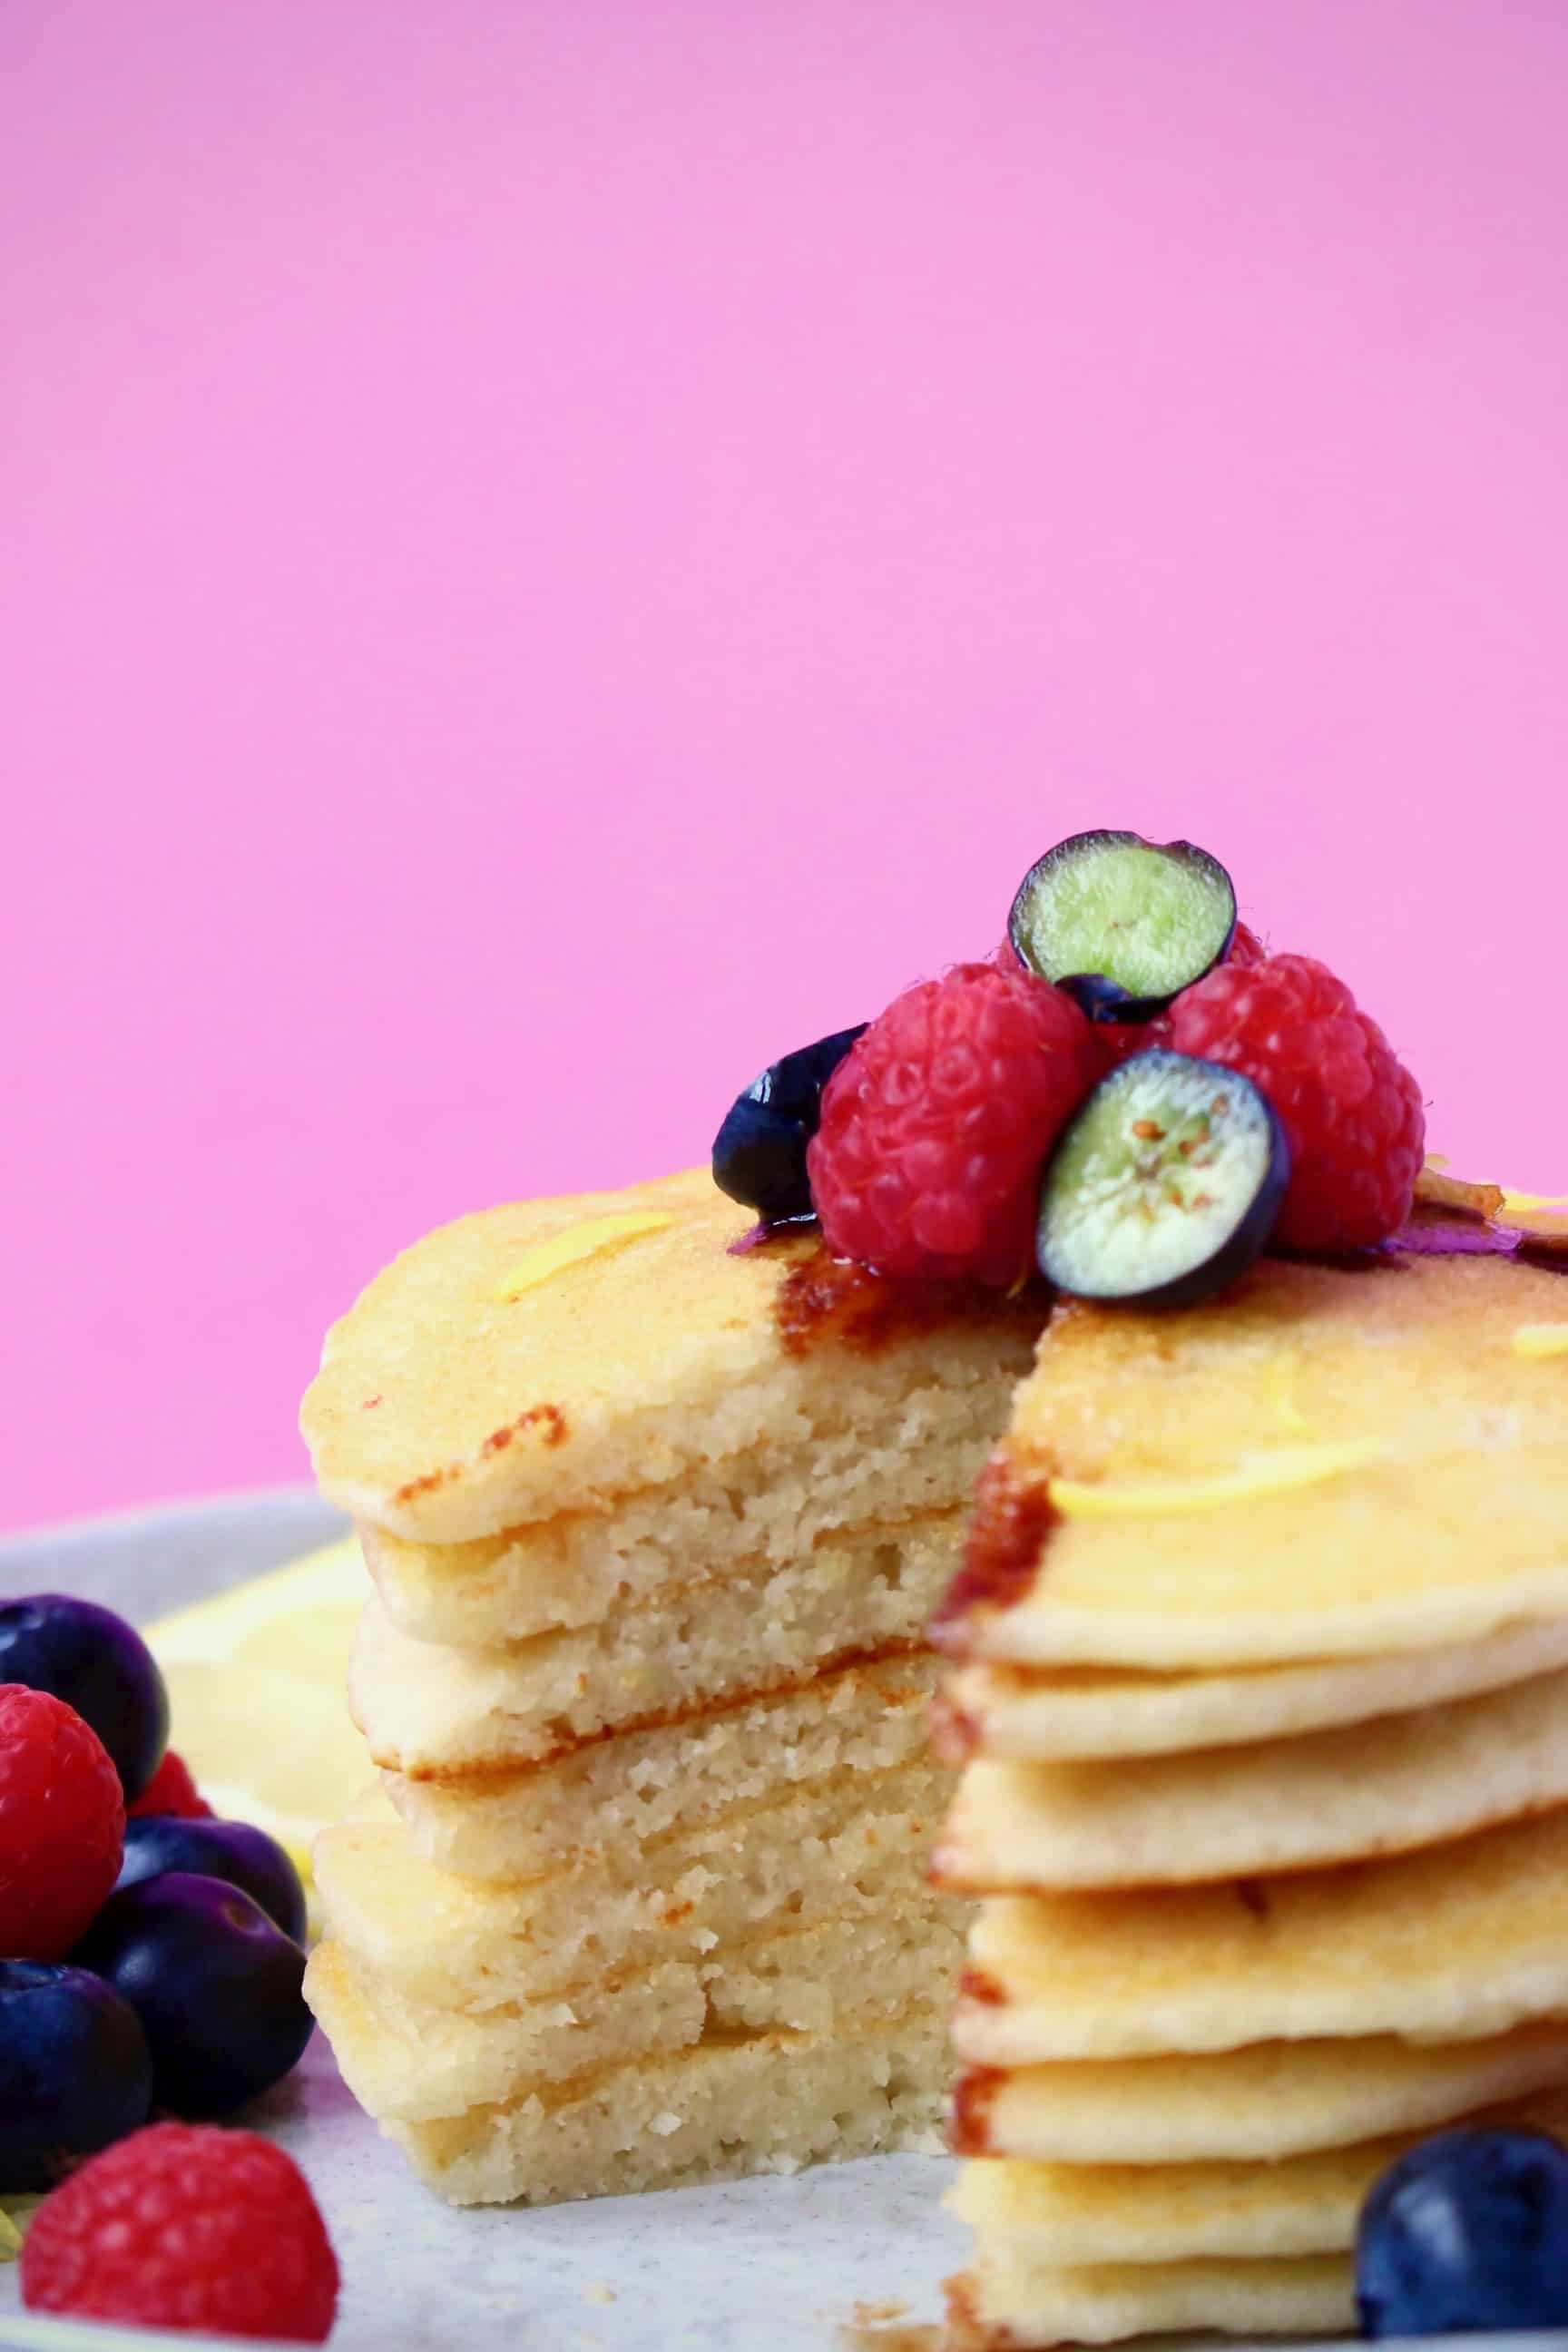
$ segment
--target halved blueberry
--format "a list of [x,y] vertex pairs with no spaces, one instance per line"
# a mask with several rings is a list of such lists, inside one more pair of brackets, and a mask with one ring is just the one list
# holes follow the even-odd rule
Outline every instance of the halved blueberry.
[[1356,2289],[1363,2333],[1373,2337],[1568,2328],[1568,2150],[1544,2133],[1530,2129],[1468,2126],[1445,2132],[1409,2150],[1381,2176],[1363,2204],[1356,2240]]
[[1130,1056],[1100,1082],[1065,1130],[1045,1171],[1037,1232],[1037,1263],[1047,1280],[1065,1292],[1089,1299],[1159,1307],[1186,1306],[1212,1294],[1245,1269],[1259,1254],[1276,1221],[1289,1176],[1289,1150],[1276,1111],[1254,1084],[1236,1071],[1162,1047]]
[[1099,830],[1074,835],[1053,847],[1030,868],[1015,898],[1008,930],[1015,951],[1026,967],[1071,993],[1092,1021],[1138,1022],[1151,1017],[1226,957],[1237,928],[1235,888],[1226,869],[1207,852],[1186,842],[1155,845],[1127,830]]
[[806,1146],[818,1129],[823,1089],[867,1024],[859,1024],[825,1037],[771,1064],[735,1101],[721,1127],[712,1148],[712,1177],[720,1189],[771,1223],[814,1214],[806,1169]]

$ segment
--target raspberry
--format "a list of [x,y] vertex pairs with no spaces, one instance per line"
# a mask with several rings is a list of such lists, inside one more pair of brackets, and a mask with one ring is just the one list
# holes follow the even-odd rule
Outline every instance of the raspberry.
[[1102,1064],[1089,1023],[1068,996],[1029,973],[972,962],[907,991],[871,1024],[831,1078],[824,1096],[821,1126],[807,1152],[812,1193],[828,1244],[837,1253],[896,1276],[969,1278],[1003,1288],[1023,1277],[1031,1265],[1040,1171],[1057,1134],[1098,1076]]
[[[1103,1070],[1108,1071],[1138,1052],[1172,1045],[1170,1009],[1142,1023],[1122,1024],[1107,1022],[1094,1024],[1092,1033]],[[1226,965],[1251,967],[1262,961],[1267,954],[1259,937],[1246,924],[1238,921],[1226,961]],[[1010,942],[1005,941],[994,961],[1009,960],[1012,969],[1019,968]]]
[[1292,1171],[1278,1229],[1279,1239],[1295,1248],[1344,1250],[1374,1246],[1397,1230],[1408,1215],[1424,1148],[1425,1120],[1420,1089],[1343,983],[1314,959],[1290,954],[1268,957],[1250,967],[1228,963],[1178,996],[1169,1013],[1173,1048],[1240,1070],[1264,1090],[1280,1118],[1292,1150]]
[[187,1819],[213,1818],[213,1809],[200,1794],[184,1759],[172,1749],[165,1752],[153,1778],[135,1802],[127,1810],[130,1818],[161,1815]]
[[20,1959],[52,1960],[62,1958],[80,1937],[115,1885],[122,1856],[124,1810],[120,1777],[102,1742],[74,1709],[49,1693],[14,1684],[0,1685],[0,1954]]
[[27,2308],[153,2326],[310,2343],[325,2341],[335,2315],[339,2274],[331,2243],[308,2184],[292,2158],[257,2134],[164,2123],[145,2128],[94,2158],[45,2201],[31,2223],[22,2255],[22,2295]]

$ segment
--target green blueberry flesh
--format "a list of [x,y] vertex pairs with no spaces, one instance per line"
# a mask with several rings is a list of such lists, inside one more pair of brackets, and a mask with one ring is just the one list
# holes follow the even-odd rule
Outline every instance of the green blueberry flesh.
[[1237,1071],[1157,1047],[1129,1058],[1100,1083],[1063,1133],[1043,1179],[1037,1234],[1039,1269],[1058,1288],[1086,1299],[1164,1306],[1191,1304],[1222,1287],[1258,1256],[1273,1228],[1289,1179],[1289,1153],[1278,1117],[1259,1089]]
[[1146,1018],[1216,964],[1228,950],[1237,919],[1234,887],[1225,869],[1207,853],[1182,841],[1161,846],[1129,832],[1103,831],[1071,836],[1036,862],[1015,898],[1008,934],[1019,958],[1041,977],[1078,992],[1074,984],[1098,981],[1110,986],[1089,992],[1084,1007],[1095,1018]]

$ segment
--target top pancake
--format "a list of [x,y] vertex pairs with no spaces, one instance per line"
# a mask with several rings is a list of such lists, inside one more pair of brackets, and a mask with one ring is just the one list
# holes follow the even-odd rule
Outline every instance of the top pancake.
[[[1009,1384],[1026,1366],[1041,1307],[927,1285],[899,1285],[826,1261],[815,1238],[784,1239],[738,1255],[729,1250],[752,1220],[699,1170],[627,1190],[513,1204],[473,1214],[426,1236],[380,1274],[326,1339],[321,1371],[303,1402],[302,1427],[322,1492],[355,1517],[416,1541],[458,1543],[564,1512],[606,1511],[624,1495],[668,1484],[718,1462],[864,1424],[884,1443],[910,1389]],[[584,1255],[507,1297],[508,1278],[531,1249],[603,1216],[664,1214],[670,1222]]]
[[1568,1358],[1523,1354],[1513,1344],[1521,1327],[1568,1321],[1568,1278],[1507,1257],[1394,1254],[1355,1267],[1266,1260],[1212,1302],[1162,1315],[1064,1303],[1054,1315],[982,1496],[965,1571],[948,1604],[940,1638],[958,1654],[1040,1665],[1220,1666],[1427,1648],[1568,1611]]

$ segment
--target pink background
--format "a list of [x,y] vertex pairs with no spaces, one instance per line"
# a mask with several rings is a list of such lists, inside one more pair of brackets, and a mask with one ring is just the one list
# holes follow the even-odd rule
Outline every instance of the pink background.
[[1474,1172],[1568,1187],[1563,1035],[1568,16],[1557,0],[10,0],[0,17],[4,348],[5,1171],[0,1230],[5,1523],[304,1474],[293,1414],[324,1324],[396,1244],[492,1198],[618,1181],[700,1157],[730,1095],[775,1052],[870,1011],[910,978],[992,943],[1023,865],[1061,833],[1100,821],[1194,835],[1228,858],[1255,921],[1343,969],[1435,1098],[1433,1137]]

